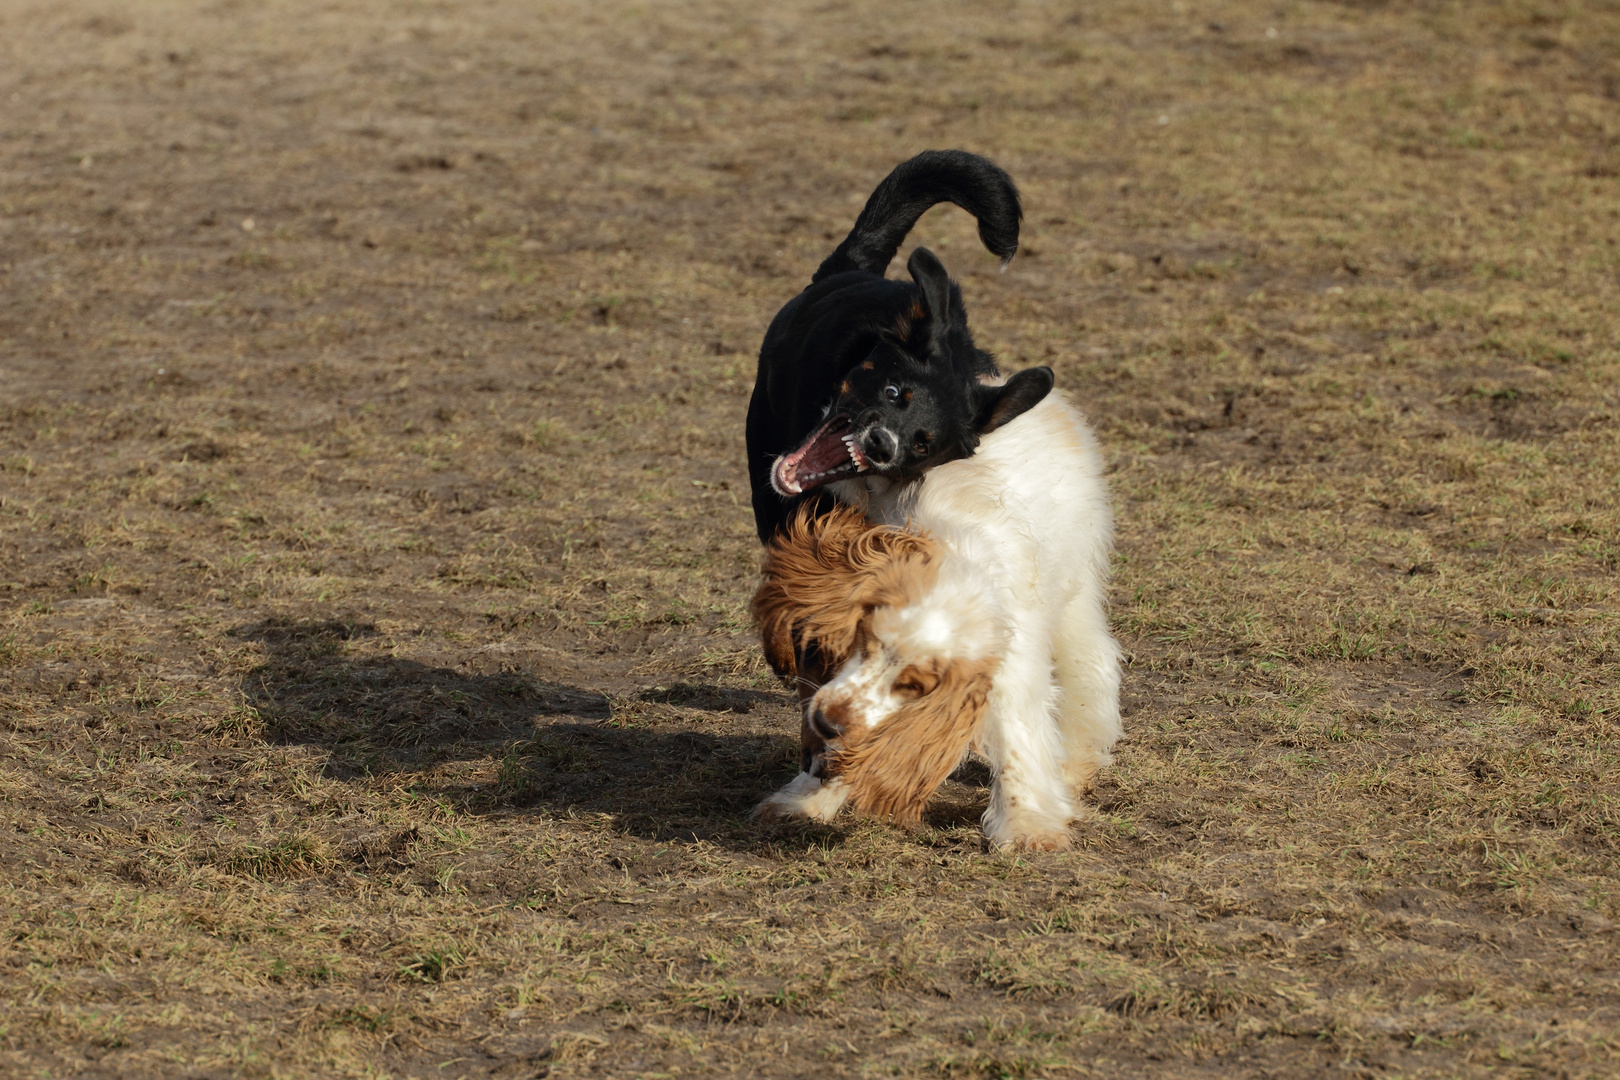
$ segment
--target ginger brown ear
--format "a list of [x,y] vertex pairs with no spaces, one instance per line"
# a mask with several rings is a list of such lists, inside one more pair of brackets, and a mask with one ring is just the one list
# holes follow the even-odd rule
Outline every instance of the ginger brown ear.
[[931,683],[931,689],[871,729],[852,724],[830,754],[827,772],[842,779],[851,791],[850,802],[856,811],[889,818],[905,826],[918,822],[928,799],[959,763],[982,729],[989,694],[1000,659],[973,661],[933,661],[924,679],[919,669],[906,669],[900,679]]
[[761,633],[762,650],[769,666],[780,679],[791,682],[797,676],[797,651],[794,646],[792,609],[778,588],[774,588],[768,579],[757,591],[752,605]]
[[807,505],[767,547],[763,564],[763,579],[753,599],[752,611],[761,630],[763,651],[776,674],[790,680],[806,673],[799,672],[798,656],[813,646],[831,671],[842,665],[856,649],[865,622],[877,607],[903,603],[913,591],[931,586],[935,570],[932,564],[933,545],[927,537],[894,528],[870,525],[859,511],[841,506],[817,517]]
[[798,674],[798,656],[802,648],[800,628],[816,590],[811,586],[819,579],[834,574],[839,566],[847,564],[847,549],[865,524],[864,518],[853,510],[840,507],[819,520],[809,504],[802,505],[785,529],[769,541],[762,564],[762,579],[750,607],[761,633],[762,652],[774,672],[782,679],[793,682]]
[[979,435],[987,434],[1005,425],[1043,400],[1055,386],[1055,376],[1050,367],[1040,366],[1015,373],[1003,386],[979,386],[974,389],[975,413],[974,428]]

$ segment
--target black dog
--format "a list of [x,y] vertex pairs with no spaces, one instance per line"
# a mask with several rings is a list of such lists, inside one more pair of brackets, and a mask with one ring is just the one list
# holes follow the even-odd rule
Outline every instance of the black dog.
[[1005,424],[1044,398],[1054,384],[1050,367],[1026,369],[999,386],[984,382],[1000,374],[993,357],[973,344],[960,290],[931,251],[918,247],[907,264],[913,282],[887,281],[882,273],[917,220],[933,205],[950,201],[976,216],[982,243],[1005,262],[1016,252],[1021,211],[1017,189],[1004,171],[985,158],[962,151],[927,151],[897,166],[872,194],[847,237],[820,266],[807,289],[780,310],[765,334],[746,429],[754,513],[760,540],[768,541],[806,498],[820,497],[819,487],[862,475],[865,482],[905,483],[936,465],[973,454],[980,436]]

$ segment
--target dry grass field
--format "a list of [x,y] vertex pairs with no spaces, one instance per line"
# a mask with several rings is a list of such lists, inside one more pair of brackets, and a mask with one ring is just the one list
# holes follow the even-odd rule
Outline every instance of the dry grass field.
[[[1598,2],[834,2],[653,4],[413,0],[7,1],[0,7],[0,1074],[9,1077],[1616,1077],[1620,1053],[1620,9]],[[980,339],[1011,367],[1045,362],[1089,413],[1107,450],[1120,525],[1113,616],[1127,651],[1126,738],[1070,853],[1022,857],[983,849],[984,769],[964,766],[914,833],[853,819],[815,830],[757,827],[746,812],[795,768],[797,717],[762,663],[746,612],[756,568],[741,431],[758,338],[893,164],[920,149],[954,145],[995,156],[1026,193],[1024,251],[1004,274],[954,207],[932,211],[917,231],[962,281]]]

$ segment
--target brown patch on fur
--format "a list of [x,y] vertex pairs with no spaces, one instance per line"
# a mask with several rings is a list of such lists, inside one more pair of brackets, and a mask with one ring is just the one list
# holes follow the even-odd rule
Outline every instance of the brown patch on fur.
[[751,606],[761,630],[764,653],[778,675],[789,680],[800,677],[799,659],[811,648],[819,655],[823,672],[838,669],[857,649],[872,611],[881,606],[902,605],[934,584],[933,543],[925,536],[885,526],[871,526],[860,512],[843,506],[819,517],[803,507],[782,535],[773,538],[764,555],[763,579]]
[[916,324],[927,319],[928,315],[926,308],[921,300],[916,300],[910,309],[897,313],[894,325],[894,333],[901,343],[909,343]]
[[844,726],[842,739],[832,748],[828,761],[828,776],[841,776],[851,788],[851,805],[858,811],[891,818],[902,825],[918,822],[926,801],[960,762],[982,727],[998,658],[979,660],[939,660],[906,668],[895,682],[895,690],[913,699],[873,729],[860,722]]

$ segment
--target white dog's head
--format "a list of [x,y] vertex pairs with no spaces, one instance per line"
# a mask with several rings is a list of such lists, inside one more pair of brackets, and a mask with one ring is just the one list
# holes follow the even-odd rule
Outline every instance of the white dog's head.
[[916,821],[928,797],[960,761],[980,729],[1006,635],[1005,621],[986,579],[964,561],[943,555],[925,535],[870,525],[856,512],[841,510],[819,520],[800,519],[767,553],[764,582],[755,601],[769,656],[779,672],[797,677],[803,711],[803,764],[805,772],[837,788],[857,809],[905,821]]

